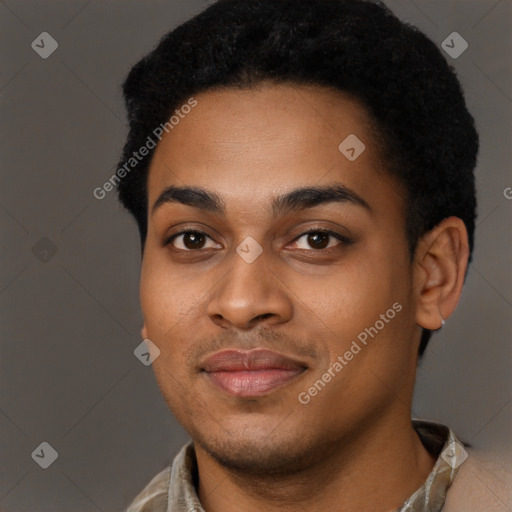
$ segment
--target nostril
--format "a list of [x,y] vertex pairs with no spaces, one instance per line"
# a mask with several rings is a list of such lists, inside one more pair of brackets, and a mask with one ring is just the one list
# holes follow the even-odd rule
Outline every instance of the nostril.
[[261,319],[259,318],[263,319],[267,318],[273,315],[272,313],[268,313],[266,314],[260,315],[254,319]]

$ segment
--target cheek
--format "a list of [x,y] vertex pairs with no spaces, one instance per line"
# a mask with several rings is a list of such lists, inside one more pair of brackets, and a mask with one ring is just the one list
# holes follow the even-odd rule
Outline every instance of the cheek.
[[172,272],[164,263],[148,256],[144,259],[141,271],[140,290],[140,298],[141,306],[149,336],[159,337],[166,336],[167,340],[172,335],[172,331],[184,317],[191,314],[195,300],[197,301],[197,290],[193,289],[191,285],[183,282],[176,271]]
[[[321,283],[298,278],[297,283],[302,280],[302,286],[297,287],[297,294],[301,299],[315,314],[323,319],[327,326],[333,329],[349,332],[354,329],[365,327],[364,323],[377,320],[380,314],[385,312],[403,293],[403,287],[390,268],[380,265],[375,260],[359,257],[335,269],[329,277],[323,279]],[[399,276],[402,281],[404,276]]]
[[353,349],[353,341],[359,343],[361,349],[355,357],[349,354],[350,360],[347,376],[354,370],[358,380],[362,379],[360,368],[369,364],[379,373],[387,373],[386,365],[393,361],[399,366],[409,354],[406,344],[404,328],[408,321],[409,279],[405,261],[394,261],[389,257],[382,257],[382,252],[368,252],[363,256],[359,254],[349,259],[318,286],[308,280],[302,282],[304,286],[297,288],[297,295],[306,306],[303,311],[305,316],[313,314],[321,321],[317,323],[324,332],[325,347],[331,362]]
[[140,300],[145,323],[147,337],[160,349],[160,355],[152,364],[156,379],[162,393],[170,407],[174,409],[179,401],[181,385],[183,378],[182,372],[184,368],[183,361],[186,357],[187,341],[191,335],[184,330],[187,324],[183,320],[191,306],[187,301],[187,297],[183,292],[182,288],[176,288],[175,284],[163,268],[153,264],[148,260],[143,265],[140,286]]

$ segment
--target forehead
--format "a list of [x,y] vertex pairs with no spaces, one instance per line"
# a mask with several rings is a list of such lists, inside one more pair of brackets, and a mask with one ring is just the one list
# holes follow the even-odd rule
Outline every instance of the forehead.
[[374,130],[373,122],[366,110],[358,101],[338,91],[322,87],[286,84],[274,85],[264,84],[252,89],[227,88],[209,91],[195,96],[197,104],[189,113],[180,115],[179,121],[162,139],[155,150],[148,177],[148,196],[150,209],[163,189],[171,185],[182,186],[197,186],[216,191],[226,202],[251,203],[269,201],[271,193],[275,195],[297,187],[340,182],[352,189],[363,191],[376,185],[389,186],[390,178],[383,170],[378,156],[379,152],[373,136]]

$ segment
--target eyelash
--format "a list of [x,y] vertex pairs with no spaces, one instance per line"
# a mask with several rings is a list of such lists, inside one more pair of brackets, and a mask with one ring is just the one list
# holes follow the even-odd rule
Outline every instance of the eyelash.
[[[310,234],[323,234],[335,238],[342,243],[338,245],[348,245],[352,243],[352,240],[336,232],[330,230],[313,228],[302,233],[293,239],[293,243],[301,239],[301,238]],[[210,236],[205,232],[200,230],[190,229],[174,234],[164,241],[164,246],[171,245],[174,240],[181,235],[190,234],[190,233],[204,236],[212,240]],[[309,250],[318,253],[331,251],[332,249],[336,249],[338,246],[321,249],[298,249],[301,250]],[[175,248],[176,250],[189,253],[198,252],[204,249],[179,249]]]

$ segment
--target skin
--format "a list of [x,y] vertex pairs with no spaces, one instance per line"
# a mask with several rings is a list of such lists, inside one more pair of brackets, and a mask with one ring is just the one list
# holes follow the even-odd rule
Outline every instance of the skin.
[[[400,506],[424,481],[435,463],[411,426],[411,406],[421,328],[437,329],[453,311],[459,298],[467,262],[467,233],[461,220],[451,216],[420,240],[412,262],[405,234],[405,194],[402,186],[384,170],[372,132],[372,120],[361,104],[338,91],[312,86],[264,83],[252,89],[221,89],[196,95],[198,105],[158,143],[148,176],[148,233],[143,256],[140,293],[144,319],[142,334],[160,348],[161,354],[153,364],[156,379],[168,405],[194,441],[199,471],[198,497],[207,512],[255,511],[389,511]],[[259,398],[242,398],[228,395],[211,385],[200,368],[205,357],[226,348],[252,349],[265,347],[300,360],[308,368],[293,381]],[[270,207],[273,197],[299,187],[335,184],[347,186],[369,205],[369,209],[351,202],[330,202],[274,215]],[[298,394],[307,390],[351,347],[352,341],[398,301],[403,309],[306,405],[298,401]],[[224,215],[176,202],[166,202],[153,211],[152,206],[168,186],[196,186],[218,194],[226,207]],[[350,134],[356,134],[367,148],[355,161],[349,161],[337,147]],[[235,250],[248,236],[256,239],[263,251],[253,263],[247,263]],[[351,241],[312,238],[302,234],[310,229],[334,231]],[[202,230],[208,236],[192,238],[185,231]]]

